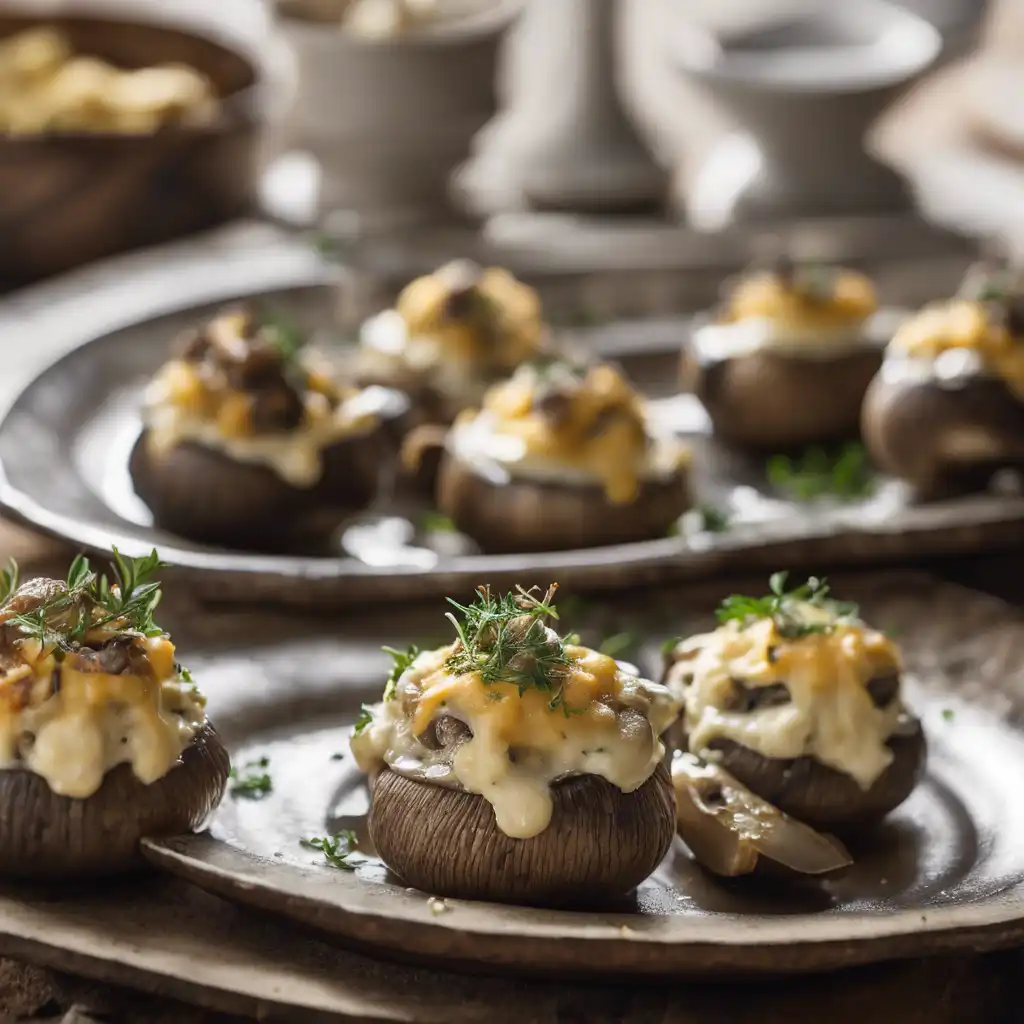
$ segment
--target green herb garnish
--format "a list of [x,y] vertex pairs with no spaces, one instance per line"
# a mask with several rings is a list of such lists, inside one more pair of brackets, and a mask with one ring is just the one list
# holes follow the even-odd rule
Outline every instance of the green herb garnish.
[[636,649],[640,642],[640,638],[636,633],[625,631],[606,638],[601,644],[599,649],[601,653],[613,658],[619,658]]
[[827,495],[839,497],[847,500],[868,496],[874,491],[875,481],[865,446],[854,441],[834,452],[819,446],[811,447],[795,459],[782,454],[772,456],[765,465],[768,482],[791,497],[801,501],[807,501]]
[[707,532],[724,532],[730,528],[731,520],[727,511],[713,505],[705,504],[696,509],[700,517],[701,529]]
[[680,642],[680,638],[676,637],[670,637],[663,641],[660,647],[661,654],[667,656],[674,652],[675,649]]
[[449,517],[439,512],[432,510],[427,510],[422,515],[420,519],[420,529],[422,533],[441,532],[457,532],[456,526]]
[[952,722],[955,717],[955,713],[953,709],[949,708],[942,709],[942,718],[947,722]]
[[372,705],[362,704],[360,711],[353,728],[353,736],[359,736],[369,727],[373,720],[374,715]]
[[[160,584],[151,577],[167,564],[160,561],[155,549],[148,555],[138,559],[126,559],[114,547],[112,562],[113,582],[104,574],[98,575],[92,571],[88,559],[79,554],[72,562],[63,589],[28,612],[14,616],[9,620],[21,633],[61,652],[72,650],[89,630],[114,624],[119,635],[140,636],[159,636],[164,631],[154,623],[153,616],[161,595]],[[17,581],[16,567],[12,565],[3,575],[3,586],[9,586]]]
[[263,756],[258,759],[247,762],[240,771],[233,768],[230,774],[231,783],[230,796],[254,800],[261,800],[273,790],[272,779],[266,770],[269,766],[269,757]]
[[453,652],[446,661],[446,667],[456,675],[478,671],[484,685],[505,682],[517,686],[521,695],[532,687],[550,696],[549,708],[568,715],[580,712],[566,705],[563,685],[570,663],[565,651],[565,642],[547,623],[559,617],[553,599],[557,586],[553,584],[541,597],[536,587],[528,591],[518,586],[515,592],[495,597],[488,586],[479,587],[476,601],[469,605],[462,605],[449,598],[449,602],[460,615],[447,614],[458,636]]
[[4,602],[17,590],[19,583],[19,568],[15,560],[11,558],[8,563],[8,567],[0,573],[0,603]]
[[192,675],[189,669],[179,663],[175,667],[178,678],[183,682],[190,683],[194,682]]
[[344,830],[331,836],[317,837],[301,840],[300,844],[305,848],[317,851],[323,854],[327,863],[334,868],[353,872],[364,858],[356,850],[357,837],[352,830]]
[[293,364],[310,339],[290,318],[279,311],[264,309],[257,316],[259,335],[278,351],[284,365]]
[[394,699],[398,681],[420,654],[420,649],[413,643],[405,652],[386,646],[381,649],[392,657],[393,663],[384,691],[383,700],[388,701]]
[[[731,595],[723,601],[716,613],[719,623],[735,621],[744,626],[758,619],[769,618],[773,620],[780,635],[787,639],[796,639],[817,633],[831,632],[839,621],[854,619],[858,613],[857,604],[836,601],[828,596],[830,591],[825,578],[810,577],[807,582],[791,591],[787,591],[788,572],[777,572],[770,577],[769,585],[770,593],[766,597],[757,598],[741,595]],[[825,613],[824,618],[808,617],[802,605],[810,605]]]

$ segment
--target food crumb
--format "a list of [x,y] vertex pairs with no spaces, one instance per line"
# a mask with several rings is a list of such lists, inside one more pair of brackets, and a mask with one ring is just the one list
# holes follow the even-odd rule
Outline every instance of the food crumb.
[[626,925],[622,925],[619,930],[621,935],[626,938],[630,937],[635,934],[633,929]]
[[439,915],[447,912],[452,909],[442,898],[430,897],[427,902],[429,908],[432,914]]

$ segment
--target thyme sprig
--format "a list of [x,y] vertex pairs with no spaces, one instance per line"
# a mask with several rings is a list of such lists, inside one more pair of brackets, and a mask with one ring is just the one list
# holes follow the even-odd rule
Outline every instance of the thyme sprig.
[[[71,650],[81,641],[87,631],[114,624],[121,636],[159,636],[164,631],[154,623],[154,613],[161,596],[160,583],[151,577],[167,565],[161,561],[155,549],[142,558],[126,558],[113,547],[111,565],[114,578],[93,572],[87,558],[79,554],[72,562],[62,589],[31,610],[11,617],[8,621],[24,635],[59,651]],[[14,560],[0,576],[0,587],[5,601],[17,590],[18,572]]]
[[551,696],[547,704],[551,710],[561,710],[566,716],[579,712],[566,704],[564,686],[570,663],[565,651],[565,642],[548,624],[559,617],[553,598],[558,586],[553,584],[541,595],[538,588],[525,589],[520,586],[513,592],[496,597],[488,585],[478,588],[476,601],[466,606],[448,598],[458,614],[446,614],[456,631],[457,641],[445,667],[456,675],[477,672],[485,685],[501,682],[515,684],[521,695],[533,688]]
[[[788,572],[775,572],[769,579],[769,595],[757,598],[744,595],[731,595],[722,602],[716,613],[719,623],[735,621],[744,626],[758,619],[769,618],[773,620],[779,635],[786,639],[798,639],[813,634],[831,632],[839,621],[853,619],[859,614],[857,604],[837,601],[829,597],[830,589],[825,578],[811,577],[802,585],[787,592]],[[827,617],[823,620],[809,619],[803,614],[802,605],[811,605],[824,611]]]

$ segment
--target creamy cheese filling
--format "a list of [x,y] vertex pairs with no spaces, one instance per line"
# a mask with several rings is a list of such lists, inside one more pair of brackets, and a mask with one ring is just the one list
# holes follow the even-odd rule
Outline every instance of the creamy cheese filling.
[[980,374],[1001,377],[1017,398],[1024,401],[1024,340],[1014,337],[1004,324],[994,321],[987,306],[981,302],[963,299],[956,299],[927,306],[902,326],[893,337],[888,352],[899,358],[926,361],[940,380]]
[[[511,837],[524,839],[539,835],[549,824],[553,810],[552,783],[576,775],[598,775],[625,792],[635,791],[651,777],[665,753],[660,736],[678,716],[678,704],[666,688],[628,673],[611,658],[583,647],[566,645],[570,666],[563,684],[564,707],[550,707],[551,694],[532,687],[521,693],[514,683],[483,683],[478,673],[451,675],[445,666],[454,646],[422,653],[399,678],[393,698],[372,707],[370,724],[352,739],[352,749],[360,769],[372,775],[385,765],[398,772],[433,784],[455,786],[484,797],[493,807],[498,828]],[[424,741],[433,723],[446,716],[468,727],[468,736],[454,746],[435,751]]]
[[212,420],[188,404],[173,400],[181,364],[172,360],[150,383],[144,399],[144,421],[148,431],[148,443],[155,454],[163,454],[184,443],[191,442],[222,452],[237,461],[268,466],[283,480],[294,487],[307,488],[315,486],[322,476],[324,449],[344,439],[369,434],[378,426],[381,411],[387,404],[387,395],[381,388],[367,388],[344,399],[332,410],[325,395],[313,392],[305,396],[307,415],[301,427],[293,430],[270,433],[227,433],[219,422]]
[[671,479],[691,462],[690,449],[674,437],[652,437],[643,448],[608,459],[604,453],[584,453],[575,459],[566,454],[545,449],[542,444],[507,429],[507,425],[491,412],[482,412],[460,418],[448,435],[447,446],[453,454],[496,484],[506,483],[513,479],[560,483],[572,486],[602,486],[611,502],[627,503],[635,499],[641,482]]
[[[732,620],[709,634],[694,637],[677,646],[666,683],[683,705],[690,752],[713,759],[712,742],[723,739],[734,741],[768,758],[787,759],[809,756],[852,777],[863,789],[869,789],[894,759],[886,741],[896,732],[906,711],[897,695],[884,707],[877,707],[866,686],[874,679],[892,677],[900,671],[899,654],[889,638],[855,621],[837,621],[825,631],[789,640],[780,635],[773,619],[764,618],[744,626]],[[737,700],[737,682],[752,691],[783,684],[790,699],[747,709],[747,703]],[[829,622],[825,610],[807,604],[799,610],[807,621]]]
[[193,684],[181,679],[174,667],[174,647],[165,636],[143,640],[153,677],[76,670],[71,655],[60,664],[33,639],[18,642],[25,662],[0,678],[0,769],[25,768],[44,778],[55,794],[84,799],[97,792],[107,772],[121,764],[129,764],[138,779],[148,785],[168,773],[206,722],[205,699]]

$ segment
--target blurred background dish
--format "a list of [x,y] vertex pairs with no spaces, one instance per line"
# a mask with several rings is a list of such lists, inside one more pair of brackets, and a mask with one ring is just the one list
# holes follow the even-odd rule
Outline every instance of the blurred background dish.
[[[75,54],[86,55],[122,69],[147,69],[170,63],[194,70],[216,95],[216,114],[198,123],[163,124],[127,134],[112,120],[103,125],[95,114],[91,128],[81,119],[40,125],[39,132],[0,133],[0,279],[13,283],[52,274],[122,250],[150,244],[222,223],[250,210],[256,190],[263,81],[256,63],[249,57],[209,37],[154,23],[133,23],[83,15],[39,18],[6,11],[0,13],[0,38],[9,38],[41,24],[59,31]],[[101,103],[97,95],[90,101],[97,110]]]

